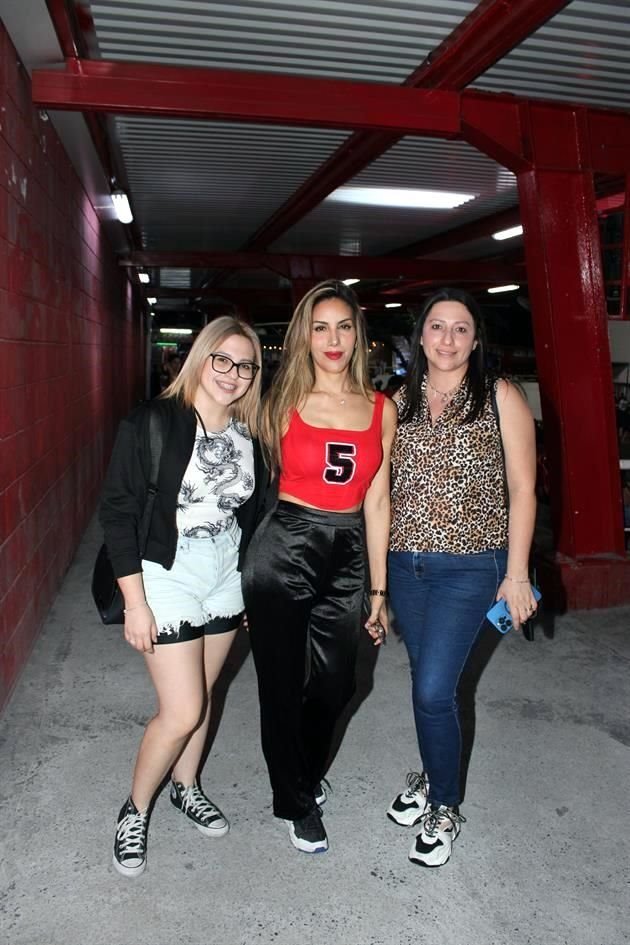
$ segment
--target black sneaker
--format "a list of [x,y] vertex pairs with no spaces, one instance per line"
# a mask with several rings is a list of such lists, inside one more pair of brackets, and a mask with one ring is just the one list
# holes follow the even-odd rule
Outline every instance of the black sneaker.
[[170,798],[173,805],[190,819],[194,823],[198,830],[206,836],[217,837],[224,836],[229,830],[229,823],[219,809],[214,805],[197,784],[186,787],[181,782],[171,781]]
[[293,845],[299,850],[306,853],[314,853],[325,852],[328,848],[328,840],[319,810],[316,808],[306,816],[297,820],[284,820],[289,828],[290,839]]
[[123,806],[119,814],[113,852],[113,865],[120,874],[126,876],[137,876],[142,874],[146,867],[146,858],[148,811],[139,812],[130,796]]
[[387,817],[402,826],[413,826],[420,821],[427,808],[429,784],[426,773],[409,772],[406,779],[407,789],[395,797],[387,811]]

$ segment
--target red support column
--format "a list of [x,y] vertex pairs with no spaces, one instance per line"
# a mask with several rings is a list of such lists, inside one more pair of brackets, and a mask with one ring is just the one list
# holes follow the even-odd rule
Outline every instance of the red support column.
[[462,131],[465,139],[516,173],[518,180],[546,448],[549,460],[554,552],[538,557],[538,576],[546,602],[555,607],[572,609],[602,607],[630,603],[630,558],[625,554],[619,461],[601,253],[593,179],[595,170],[620,175],[630,170],[630,126],[626,117],[540,102],[516,103],[480,95],[462,96]]
[[630,601],[630,563],[625,555],[618,451],[601,257],[592,172],[531,169],[518,176],[543,418],[551,478],[551,507],[556,553],[538,564],[547,599],[572,608],[606,606]]

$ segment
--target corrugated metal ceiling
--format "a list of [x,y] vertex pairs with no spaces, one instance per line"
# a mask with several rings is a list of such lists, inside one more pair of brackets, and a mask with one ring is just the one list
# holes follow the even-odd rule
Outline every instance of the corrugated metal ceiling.
[[[478,5],[470,0],[392,0],[318,0],[291,2],[180,0],[91,0],[98,49],[102,58],[396,83],[401,83]],[[341,132],[267,126],[127,118],[115,119],[136,215],[147,249],[238,249],[337,148],[347,136]],[[463,142],[404,138],[348,183],[460,190],[476,194],[475,200],[454,211],[438,212],[350,207],[325,201],[274,242],[271,249],[284,252],[381,254],[517,204],[515,181],[510,173]],[[630,107],[629,2],[574,0],[475,82],[474,88],[622,108]],[[455,252],[454,257],[475,254],[470,246]]]
[[477,6],[473,0],[446,2],[419,0],[360,0],[312,0],[308,2],[270,2],[247,0],[220,3],[203,0],[151,0],[94,0],[91,4],[101,56],[106,58],[342,78],[399,83]]
[[472,87],[496,92],[509,90],[517,95],[592,104],[596,106],[628,109],[630,105],[630,5],[629,0],[613,3],[602,0],[574,0],[566,8],[484,74]]

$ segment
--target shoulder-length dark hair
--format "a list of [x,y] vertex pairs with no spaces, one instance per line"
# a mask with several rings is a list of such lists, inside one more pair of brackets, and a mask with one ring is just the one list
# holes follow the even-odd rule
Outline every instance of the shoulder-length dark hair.
[[465,306],[473,319],[476,345],[470,356],[465,380],[468,390],[468,395],[462,408],[466,410],[461,422],[467,423],[476,420],[483,408],[487,393],[488,376],[486,368],[486,344],[485,329],[482,312],[476,300],[464,290],[448,287],[443,287],[436,291],[425,301],[411,338],[411,351],[407,375],[406,403],[399,422],[408,422],[418,415],[421,407],[423,378],[427,368],[427,361],[421,341],[424,325],[434,305],[443,301],[455,301]]

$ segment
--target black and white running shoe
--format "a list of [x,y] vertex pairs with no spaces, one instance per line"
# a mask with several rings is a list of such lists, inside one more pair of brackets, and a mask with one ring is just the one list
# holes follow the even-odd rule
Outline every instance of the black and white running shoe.
[[316,853],[325,852],[328,848],[328,840],[319,809],[315,808],[309,814],[299,820],[284,820],[289,828],[289,833],[292,844],[299,850],[306,853]]
[[465,818],[461,816],[456,808],[441,805],[437,807],[432,806],[422,819],[421,824],[421,830],[411,848],[409,859],[416,864],[426,867],[438,867],[444,865],[450,858],[453,844],[461,829],[461,823],[465,822]]
[[429,782],[426,773],[409,772],[406,781],[407,786],[404,792],[396,796],[387,811],[387,816],[396,823],[402,826],[413,826],[418,823],[425,812],[428,801]]
[[148,825],[148,811],[139,812],[130,796],[121,809],[118,819],[113,852],[113,865],[120,874],[128,877],[141,875],[146,867],[147,829]]
[[185,786],[181,782],[171,781],[170,798],[173,805],[190,819],[201,833],[210,837],[223,837],[229,830],[229,823],[222,813],[204,793],[202,789],[196,784]]

